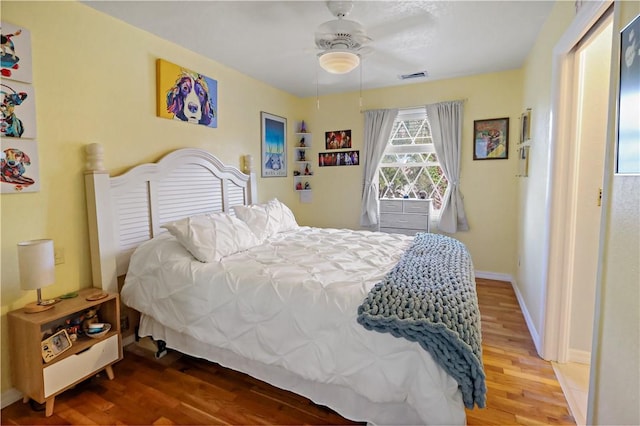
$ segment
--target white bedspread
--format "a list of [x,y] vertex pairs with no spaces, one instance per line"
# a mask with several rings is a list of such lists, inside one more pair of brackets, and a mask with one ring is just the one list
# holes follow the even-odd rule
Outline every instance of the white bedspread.
[[[411,238],[404,235],[303,227],[296,231],[281,233],[252,249],[223,258],[220,262],[204,263],[197,261],[168,233],[142,244],[133,255],[122,294],[124,303],[153,318],[165,326],[211,345],[225,349],[250,360],[281,367],[307,380],[347,387],[374,403],[404,403],[413,408],[425,424],[464,424],[465,416],[458,384],[433,361],[431,355],[414,342],[367,330],[356,322],[357,310],[371,288],[396,264]],[[364,412],[358,420],[369,420]]]

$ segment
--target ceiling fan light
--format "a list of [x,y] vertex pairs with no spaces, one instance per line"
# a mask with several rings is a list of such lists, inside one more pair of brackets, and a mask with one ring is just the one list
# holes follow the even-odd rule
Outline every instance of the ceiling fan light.
[[345,50],[329,50],[331,51],[324,52],[318,55],[320,66],[328,72],[335,74],[344,74],[349,72],[356,68],[360,63],[360,57],[355,53]]

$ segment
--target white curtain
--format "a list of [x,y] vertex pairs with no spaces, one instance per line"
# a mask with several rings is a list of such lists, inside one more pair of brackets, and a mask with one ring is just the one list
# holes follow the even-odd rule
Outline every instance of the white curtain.
[[464,210],[463,199],[459,186],[461,147],[463,101],[452,101],[426,105],[427,118],[430,124],[435,151],[444,174],[449,183],[443,198],[438,229],[447,233],[454,233],[458,231],[467,231],[469,228]]
[[373,228],[377,227],[379,219],[378,189],[378,167],[389,139],[393,124],[399,109],[382,109],[376,110],[365,111],[364,136],[364,142],[363,155],[361,155],[361,160],[364,167],[364,181],[360,224],[364,227]]

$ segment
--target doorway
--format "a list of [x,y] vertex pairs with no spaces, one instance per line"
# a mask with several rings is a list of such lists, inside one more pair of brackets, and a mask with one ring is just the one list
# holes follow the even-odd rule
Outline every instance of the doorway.
[[565,183],[567,228],[565,237],[566,259],[564,278],[566,300],[565,331],[560,343],[557,360],[553,365],[577,424],[586,424],[589,377],[589,367],[591,355],[599,255],[601,209],[600,204],[601,190],[604,177],[604,164],[607,135],[613,27],[612,13],[605,13],[587,32],[567,55],[568,71],[567,88],[572,98],[568,109],[567,134],[570,147],[566,148],[567,157]]

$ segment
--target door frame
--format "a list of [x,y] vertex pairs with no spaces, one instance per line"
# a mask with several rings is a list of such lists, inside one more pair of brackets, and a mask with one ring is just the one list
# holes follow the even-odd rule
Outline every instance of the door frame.
[[[552,52],[552,97],[550,117],[548,168],[549,172],[546,189],[546,204],[550,206],[546,212],[546,222],[550,225],[546,228],[544,239],[548,255],[543,266],[546,271],[545,302],[542,328],[543,332],[542,346],[540,355],[545,359],[563,363],[568,361],[570,329],[571,287],[564,284],[571,280],[572,272],[566,265],[573,260],[573,235],[565,232],[567,223],[572,222],[574,217],[573,200],[570,194],[574,184],[572,175],[576,152],[572,144],[562,142],[571,140],[575,132],[573,120],[574,114],[573,106],[575,85],[572,80],[575,63],[573,49],[578,43],[613,5],[613,0],[602,0],[590,2],[582,2],[582,6],[571,24],[559,40]],[[596,294],[596,305],[600,295]]]

